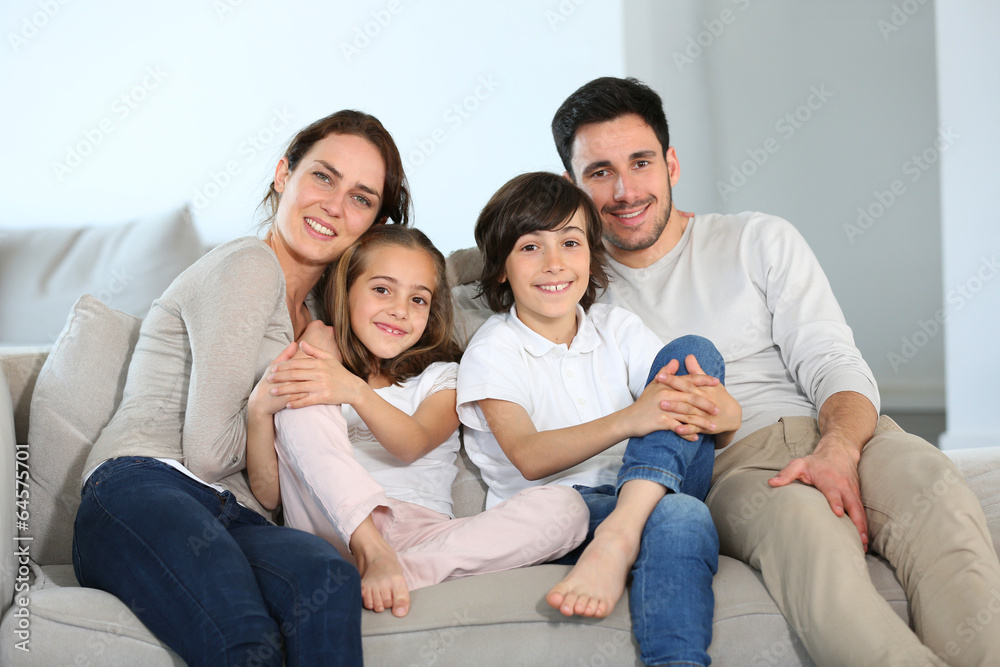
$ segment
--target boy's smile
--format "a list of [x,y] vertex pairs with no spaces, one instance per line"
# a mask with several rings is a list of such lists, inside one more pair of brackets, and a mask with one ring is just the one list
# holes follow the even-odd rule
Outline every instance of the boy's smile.
[[503,280],[508,282],[514,297],[517,316],[526,326],[555,343],[569,344],[576,332],[576,307],[588,288],[590,277],[590,252],[586,235],[586,217],[579,209],[564,225],[555,229],[530,233],[520,237],[506,261]]

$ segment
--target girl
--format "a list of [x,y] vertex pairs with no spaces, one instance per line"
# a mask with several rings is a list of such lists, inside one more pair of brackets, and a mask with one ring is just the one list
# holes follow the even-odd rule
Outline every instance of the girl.
[[[717,566],[718,543],[712,518],[703,502],[712,472],[713,442],[726,443],[740,423],[740,408],[719,383],[724,371],[721,357],[709,341],[690,335],[665,346],[631,312],[594,302],[599,290],[607,286],[599,214],[590,199],[567,179],[546,172],[517,176],[494,195],[477,220],[475,236],[484,261],[479,291],[494,313],[472,338],[459,371],[458,411],[466,430],[466,447],[490,487],[488,504],[540,484],[577,485],[587,503],[594,535],[572,571],[547,594],[548,603],[565,614],[604,617],[611,612],[632,572],[631,612],[643,659],[648,664],[707,664],[714,602],[711,583]],[[690,375],[683,376],[682,358]]]
[[[271,215],[266,238],[244,237],[215,248],[178,277],[152,307],[141,328],[119,408],[94,445],[87,460],[73,543],[74,569],[80,585],[106,590],[123,600],[152,632],[191,665],[279,665],[362,664],[358,587],[332,584],[356,578],[358,572],[325,542],[303,532],[272,525],[269,512],[254,499],[246,479],[247,403],[250,393],[267,395],[267,381],[258,382],[269,365],[289,358],[310,317],[304,300],[327,269],[371,224],[408,221],[409,198],[399,153],[389,133],[374,116],[345,110],[314,122],[296,135],[278,163],[263,203]],[[299,590],[321,590],[330,593],[309,615],[302,615],[296,601]]]
[[[455,393],[459,349],[452,337],[452,309],[443,256],[420,231],[408,228],[380,227],[369,230],[342,258],[326,290],[343,362],[325,379],[312,373],[316,366],[309,360],[287,362],[270,380],[277,385],[292,380],[298,386],[273,388],[274,396],[309,390],[309,398],[292,401],[274,417],[274,446],[254,455],[251,476],[258,499],[269,508],[282,501],[286,524],[320,535],[355,559],[362,575],[361,588],[365,608],[404,616],[409,610],[409,591],[453,578],[540,563],[565,554],[584,540],[588,515],[580,496],[568,488],[533,488],[478,516],[452,519],[451,487],[457,472],[454,462],[459,445]],[[306,331],[301,348],[312,357],[327,360],[332,357],[316,348],[337,349],[331,328],[314,324]],[[268,418],[251,407],[251,428],[268,426]]]

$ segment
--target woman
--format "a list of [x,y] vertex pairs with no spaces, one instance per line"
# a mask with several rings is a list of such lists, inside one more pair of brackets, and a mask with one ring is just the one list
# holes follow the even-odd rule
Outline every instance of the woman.
[[[266,394],[266,380],[254,389],[267,367],[294,355],[294,342],[312,318],[304,301],[325,271],[364,230],[389,219],[406,225],[410,200],[396,144],[376,118],[355,111],[341,111],[308,126],[292,140],[263,202],[273,217],[264,241],[249,236],[219,246],[183,273],[153,305],[141,328],[120,407],[95,444],[85,466],[83,494],[75,525],[73,551],[76,576],[82,585],[102,589],[120,597],[156,635],[192,665],[281,664],[283,646],[287,665],[361,664],[359,573],[320,537],[269,523],[270,514],[252,497],[246,477],[246,406],[251,390]],[[106,567],[111,560],[124,566]]]

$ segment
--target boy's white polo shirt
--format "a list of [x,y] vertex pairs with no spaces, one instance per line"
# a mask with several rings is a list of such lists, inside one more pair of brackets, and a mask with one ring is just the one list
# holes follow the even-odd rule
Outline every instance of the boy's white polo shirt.
[[576,466],[534,482],[524,479],[499,447],[476,401],[490,398],[513,402],[525,408],[538,432],[586,423],[631,405],[644,389],[650,367],[663,342],[634,314],[622,308],[594,303],[587,314],[577,305],[578,332],[569,346],[554,343],[528,328],[516,317],[516,309],[490,317],[470,341],[459,368],[457,400],[459,418],[465,426],[464,443],[471,459],[480,469],[488,485],[487,509],[528,487],[552,483],[593,486],[615,482],[627,440]]

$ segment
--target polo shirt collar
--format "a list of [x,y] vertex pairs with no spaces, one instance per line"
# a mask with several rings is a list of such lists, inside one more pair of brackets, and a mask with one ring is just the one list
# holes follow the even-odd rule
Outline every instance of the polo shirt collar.
[[600,337],[592,320],[579,304],[576,306],[578,330],[572,341],[570,346],[554,343],[526,326],[516,315],[516,305],[513,305],[506,315],[506,323],[515,334],[522,347],[531,355],[537,357],[545,356],[551,352],[562,353],[584,354],[592,351],[600,345]]

